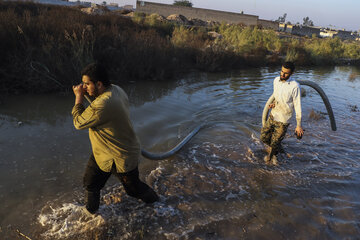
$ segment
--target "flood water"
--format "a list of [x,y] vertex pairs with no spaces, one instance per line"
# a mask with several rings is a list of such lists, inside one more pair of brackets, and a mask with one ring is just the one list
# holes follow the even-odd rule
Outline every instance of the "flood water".
[[27,239],[22,234],[32,239],[359,239],[360,233],[360,70],[353,67],[329,68],[298,69],[292,78],[299,80],[311,80],[321,86],[329,98],[334,111],[338,130],[332,131],[325,107],[319,95],[309,87],[305,86],[306,94],[302,99],[304,136],[302,140],[294,138],[295,119],[293,118],[283,145],[287,153],[278,157],[278,166],[266,165],[263,160],[265,155],[264,146],[259,140],[262,110],[272,91],[272,81],[279,73],[279,69],[266,68],[245,70],[220,74],[192,73],[178,81],[137,83],[123,86],[131,101],[131,117],[144,149],[154,152],[162,152],[171,148],[199,124],[208,123],[181,151],[171,158],[161,161],[152,161],[142,158],[139,165],[140,178],[153,187],[160,197],[160,201],[150,206],[126,195],[123,188],[112,176],[102,192],[101,206],[97,215],[91,216],[82,211],[83,200],[82,177],[90,152],[90,145],[86,130],[78,131],[74,129],[70,112],[74,101],[73,94],[0,97],[0,239]]

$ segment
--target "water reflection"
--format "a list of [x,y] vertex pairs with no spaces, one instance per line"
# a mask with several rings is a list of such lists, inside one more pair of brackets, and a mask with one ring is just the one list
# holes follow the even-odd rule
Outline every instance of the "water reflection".
[[125,90],[129,97],[130,102],[134,106],[139,106],[147,102],[153,102],[157,100],[157,99],[170,94],[179,84],[177,80],[172,80],[174,81],[166,81],[162,82],[154,81],[149,81],[139,82],[136,84],[132,84],[122,85],[121,87]]
[[[312,73],[315,77],[316,76],[324,78],[327,78],[335,71],[337,67],[333,66],[323,66],[319,67],[315,67],[311,69],[300,69],[303,70],[304,74],[308,74]],[[297,69],[296,71],[298,71]]]
[[10,96],[2,100],[0,110],[0,200],[4,207],[0,209],[0,226],[5,238],[12,239],[16,238],[15,228],[35,239],[214,239],[264,238],[289,239],[355,239],[359,234],[360,195],[359,130],[358,125],[360,118],[358,111],[352,111],[348,104],[360,106],[358,74],[349,82],[349,76],[359,71],[352,67],[297,69],[295,79],[316,81],[326,92],[333,107],[338,127],[337,133],[330,130],[328,116],[317,119],[310,117],[311,111],[326,112],[320,97],[310,89],[303,99],[303,124],[306,131],[304,138],[300,141],[293,137],[294,121],[283,143],[288,154],[280,157],[278,166],[268,166],[264,164],[264,147],[259,140],[262,109],[267,99],[271,95],[273,79],[279,74],[279,68],[267,68],[244,70],[221,74],[192,73],[186,78],[175,81],[131,84],[123,87],[130,96],[132,120],[144,148],[153,151],[163,151],[169,149],[197,125],[205,122],[210,123],[184,149],[170,159],[158,162],[141,159],[140,168],[141,178],[153,187],[161,197],[160,202],[149,206],[129,197],[115,179],[111,179],[102,192],[102,203],[99,215],[87,217],[81,209],[83,198],[81,179],[90,150],[87,132],[74,131],[70,114],[74,99],[71,93],[67,95]]
[[28,124],[32,124],[45,123],[49,124],[54,127],[58,124],[63,123],[68,116],[69,112],[69,107],[72,103],[69,98],[63,95],[31,95],[9,96],[3,96],[3,99],[1,103],[0,114],[1,117],[9,121],[20,122]]

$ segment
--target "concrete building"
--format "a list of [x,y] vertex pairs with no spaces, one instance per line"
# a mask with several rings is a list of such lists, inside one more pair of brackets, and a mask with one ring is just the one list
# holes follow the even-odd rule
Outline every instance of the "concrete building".
[[324,29],[320,32],[320,36],[324,38],[331,38],[338,37],[343,40],[356,40],[357,37],[356,34],[350,31],[340,30],[328,29]]
[[293,30],[293,25],[289,24],[285,24],[285,32],[288,33],[292,34]]
[[305,36],[312,37],[314,34],[317,37],[321,36],[320,35],[320,29],[322,28],[310,26],[296,25],[294,25],[292,30],[292,34],[301,36]]
[[296,35],[301,36],[305,36],[312,37],[315,33],[315,36],[319,37],[321,28],[319,27],[305,26],[297,24],[296,25],[281,23],[279,25],[279,31],[285,32],[287,33]]
[[128,10],[134,10],[133,5],[125,5],[121,8]]
[[254,26],[258,25],[258,16],[245,14],[228,12],[197,8],[179,6],[164,4],[149,2],[141,1],[137,1],[136,10],[138,12],[142,12],[148,14],[157,13],[166,17],[173,14],[180,14],[184,16],[189,19],[192,18],[197,18],[206,21],[210,21],[223,22],[235,24],[243,24],[247,26]]
[[337,35],[340,39],[347,40],[355,40],[356,38],[356,37],[351,31],[339,30],[338,31]]
[[257,24],[258,26],[262,26],[263,28],[272,29],[278,31],[279,27],[279,23],[274,21],[266,20],[262,19],[258,19],[258,23]]
[[286,24],[284,23],[279,23],[278,31],[283,32],[285,32],[286,28]]
[[119,7],[118,3],[110,3],[109,6],[118,8]]
[[320,37],[325,38],[332,38],[336,36],[337,35],[337,31],[336,30],[328,29],[323,29],[320,33]]

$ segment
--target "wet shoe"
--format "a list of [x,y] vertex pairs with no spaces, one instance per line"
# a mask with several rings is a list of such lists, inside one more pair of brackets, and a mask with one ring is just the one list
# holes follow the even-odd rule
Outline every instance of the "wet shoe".
[[100,192],[94,192],[86,191],[86,208],[91,214],[95,214],[99,207],[100,201]]
[[95,215],[96,211],[95,212],[91,212],[85,207],[87,206],[82,206],[80,209],[84,216],[89,217],[91,217]]
[[146,203],[153,203],[159,200],[159,197],[158,196],[153,189],[149,188],[144,194],[143,193],[140,199]]
[[92,209],[88,209],[88,207],[84,207],[88,213],[94,215],[97,211],[99,209],[94,210]]

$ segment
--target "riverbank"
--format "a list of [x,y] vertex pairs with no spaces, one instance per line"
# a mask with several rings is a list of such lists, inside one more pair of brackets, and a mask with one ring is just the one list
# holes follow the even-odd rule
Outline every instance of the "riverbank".
[[163,20],[157,15],[146,16],[136,13],[133,18],[125,17],[120,13],[110,12],[100,15],[91,15],[81,12],[79,8],[45,5],[23,2],[0,2],[0,49],[2,53],[0,64],[1,92],[11,94],[29,92],[37,93],[69,90],[72,86],[80,81],[79,71],[88,63],[98,61],[106,65],[114,82],[121,83],[139,80],[168,80],[181,73],[195,69],[203,71],[224,71],[233,69],[271,65],[278,65],[285,60],[295,61],[297,66],[311,65],[360,64],[360,44],[356,42],[344,42],[339,39],[322,39],[312,38],[308,39],[282,38],[275,31],[237,25],[215,24],[210,27],[187,27]]

